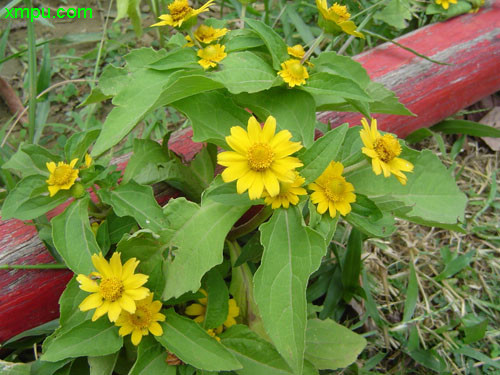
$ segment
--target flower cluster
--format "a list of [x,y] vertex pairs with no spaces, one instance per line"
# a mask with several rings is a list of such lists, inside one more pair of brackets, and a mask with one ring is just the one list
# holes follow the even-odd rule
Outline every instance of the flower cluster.
[[[292,135],[288,130],[282,130],[276,133],[276,118],[269,116],[262,127],[253,115],[248,121],[247,131],[238,125],[231,128],[231,135],[226,137],[226,142],[232,150],[221,152],[218,156],[218,163],[226,168],[222,173],[222,177],[225,182],[236,181],[237,193],[242,194],[248,190],[250,200],[264,198],[266,204],[275,209],[298,204],[300,195],[307,195],[307,191],[302,186],[306,180],[295,170],[303,165],[300,159],[291,155],[303,148],[300,143],[291,141]],[[398,157],[401,153],[401,147],[397,139],[389,134],[382,135],[378,132],[376,120],[372,118],[372,127],[368,127],[367,120],[363,119],[360,135],[364,145],[362,152],[371,158],[373,171],[378,175],[383,172],[386,178],[393,174],[402,185],[406,184],[407,178],[403,172],[410,172],[414,169],[411,163]],[[308,188],[313,191],[311,201],[316,204],[318,213],[323,214],[328,210],[331,217],[335,217],[338,212],[345,217],[351,210],[351,203],[355,202],[354,186],[342,175],[344,168],[341,162],[332,161],[314,183],[309,183]]]
[[302,46],[300,45],[295,45],[295,46],[287,48],[287,52],[291,58],[282,63],[281,66],[282,70],[277,73],[290,87],[299,86],[305,84],[306,80],[309,76],[308,72],[306,68],[303,64],[302,60],[306,54]]

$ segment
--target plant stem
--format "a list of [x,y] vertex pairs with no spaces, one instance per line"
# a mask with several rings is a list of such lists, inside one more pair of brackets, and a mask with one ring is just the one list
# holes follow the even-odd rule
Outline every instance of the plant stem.
[[26,265],[22,264],[18,265],[8,265],[6,264],[0,265],[0,269],[28,269],[26,270],[35,269],[68,269],[68,268],[65,264],[59,263],[54,263],[50,264],[44,264]]
[[352,165],[345,168],[344,167],[343,174],[345,175],[354,171],[362,168],[370,164],[368,162],[365,158],[364,160]]
[[310,56],[313,53],[317,46],[319,46],[325,35],[325,33],[323,30],[321,33],[314,42],[308,50],[301,60],[301,64],[303,64]]
[[273,211],[271,206],[266,206],[260,210],[254,217],[247,222],[239,226],[232,229],[228,234],[227,239],[231,241],[236,239],[251,232],[257,228],[261,224],[270,217]]
[[[29,92],[29,119],[28,138],[28,142],[33,142],[34,138],[36,122],[36,103],[37,89],[36,46],[36,38],[33,21],[27,20],[28,42],[28,58]],[[32,8],[32,0],[25,0],[26,7],[30,9]]]
[[[340,49],[339,48],[338,54],[341,55],[343,54],[348,47],[356,37],[354,35],[350,35],[348,39]],[[371,13],[366,17],[363,20],[359,25],[357,28],[357,31],[361,32],[361,31],[364,27],[371,19],[374,13],[374,11]]]
[[245,25],[244,18],[245,20],[246,10],[246,5],[242,5],[242,8],[240,18],[240,29],[244,29]]

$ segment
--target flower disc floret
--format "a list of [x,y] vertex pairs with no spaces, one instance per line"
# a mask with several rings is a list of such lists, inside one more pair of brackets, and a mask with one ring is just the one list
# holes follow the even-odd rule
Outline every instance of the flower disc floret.
[[381,135],[377,129],[377,123],[376,119],[372,119],[370,128],[367,121],[364,117],[361,121],[363,128],[360,132],[360,136],[365,147],[361,151],[372,159],[372,168],[375,174],[380,175],[383,171],[384,177],[390,177],[391,174],[395,175],[398,180],[401,184],[405,185],[407,181],[407,176],[402,172],[412,172],[414,167],[412,163],[398,157],[402,151],[401,147],[397,138],[390,134]]
[[195,31],[194,35],[196,39],[202,43],[207,44],[208,44],[220,38],[225,35],[228,31],[228,29],[227,28],[217,29],[211,26],[207,26],[203,24],[198,27],[199,28]]
[[274,197],[270,197],[266,190],[264,191],[263,196],[267,205],[271,205],[272,209],[276,209],[280,207],[287,208],[291,205],[297,205],[299,201],[299,195],[307,195],[307,192],[302,186],[306,180],[295,171],[295,179],[292,183],[282,182],[280,184],[280,191],[278,195]]
[[79,307],[81,311],[86,311],[96,308],[91,321],[96,320],[107,313],[110,321],[115,322],[122,311],[126,311],[132,314],[136,312],[136,301],[146,298],[149,294],[149,290],[142,286],[148,281],[148,276],[140,273],[136,274],[134,272],[139,262],[134,258],[129,259],[123,266],[120,259],[120,253],[115,252],[108,263],[108,262],[101,253],[92,255],[92,262],[97,270],[97,272],[93,272],[90,277],[79,273],[77,277],[81,289],[92,294],[88,296],[80,303]]
[[276,119],[270,115],[262,128],[253,115],[248,122],[247,131],[239,126],[231,127],[231,135],[226,137],[226,141],[233,151],[222,152],[218,156],[218,164],[227,167],[222,173],[222,177],[225,182],[237,181],[237,193],[242,194],[248,190],[250,199],[260,199],[265,189],[270,197],[278,196],[280,190],[280,182],[293,183],[295,178],[294,170],[302,165],[300,160],[290,155],[303,148],[299,142],[290,142],[291,134],[288,130],[283,130],[275,134],[276,128]]
[[168,6],[169,14],[160,15],[159,19],[163,20],[151,26],[164,26],[166,25],[174,27],[181,27],[184,22],[197,15],[203,12],[207,12],[209,7],[215,0],[210,0],[206,3],[199,9],[194,9],[189,5],[188,0],[175,0]]
[[47,168],[50,173],[48,181],[47,179],[48,188],[50,197],[54,196],[59,190],[69,190],[76,180],[78,178],[79,170],[74,168],[78,160],[79,159],[73,159],[69,164],[62,162],[58,162],[58,165],[54,162],[47,162],[46,165]]
[[228,54],[224,52],[226,47],[219,44],[214,45],[210,45],[202,49],[198,50],[197,55],[201,58],[198,62],[205,70],[211,67],[216,67],[219,62],[224,59]]
[[355,202],[356,198],[353,185],[345,180],[342,174],[344,166],[341,163],[332,161],[325,170],[315,182],[310,184],[308,188],[314,191],[311,195],[311,199],[312,203],[317,204],[317,212],[323,214],[328,210],[331,217],[334,218],[338,210],[342,216],[346,216],[351,210],[351,203]]
[[278,75],[282,77],[285,82],[291,87],[303,85],[309,77],[306,67],[301,64],[300,60],[294,59],[290,59],[281,64],[282,70],[278,72]]

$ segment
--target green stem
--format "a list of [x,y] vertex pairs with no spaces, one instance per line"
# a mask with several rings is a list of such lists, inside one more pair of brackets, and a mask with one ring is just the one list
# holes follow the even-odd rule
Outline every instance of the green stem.
[[369,165],[368,161],[365,159],[353,165],[344,168],[343,173],[345,175],[354,171],[362,168]]
[[193,42],[199,49],[203,49],[203,47],[200,43],[196,38],[192,29],[191,27],[188,31],[187,31]]
[[[339,55],[343,54],[348,47],[356,37],[354,35],[350,35],[347,41],[342,46],[339,50],[338,53]],[[357,28],[357,31],[361,32],[361,31],[364,27],[371,19],[374,14],[374,12],[372,12],[361,22]]]
[[8,265],[6,264],[0,265],[0,269],[28,269],[26,270],[35,269],[68,269],[68,267],[64,264],[56,263],[52,263],[54,264],[47,264],[25,265]]
[[[33,21],[27,20],[28,42],[28,64],[29,86],[29,119],[28,142],[33,142],[34,138],[36,122],[36,103],[37,89],[36,46],[36,38]],[[26,7],[30,9],[32,8],[32,0],[25,0]]]
[[260,210],[254,217],[247,222],[240,226],[233,228],[228,234],[227,239],[231,241],[243,236],[251,232],[257,228],[265,221],[270,217],[273,211],[271,206],[266,206]]
[[319,46],[325,35],[325,33],[323,30],[321,33],[314,42],[308,50],[301,60],[301,64],[303,64],[310,56],[313,53],[317,46]]
[[240,18],[240,29],[244,29],[245,25],[244,18],[245,20],[246,12],[246,5],[242,5],[242,8]]

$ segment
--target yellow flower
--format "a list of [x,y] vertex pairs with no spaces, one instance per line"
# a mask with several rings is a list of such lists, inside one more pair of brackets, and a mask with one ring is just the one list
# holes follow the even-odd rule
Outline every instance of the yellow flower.
[[115,324],[120,327],[119,332],[119,336],[125,336],[131,333],[131,341],[136,347],[141,341],[143,336],[145,336],[151,333],[155,336],[159,336],[163,334],[163,330],[158,321],[165,321],[165,316],[159,312],[162,307],[162,303],[159,301],[153,301],[153,295],[152,292],[149,296],[136,302],[136,308],[135,313],[132,314],[123,310]]
[[228,55],[224,52],[226,47],[219,44],[214,45],[210,45],[202,49],[198,50],[197,55],[201,58],[198,62],[205,70],[211,67],[216,67],[218,62],[224,59]]
[[316,180],[314,183],[309,184],[308,188],[314,191],[311,195],[311,199],[312,203],[317,204],[317,212],[323,214],[328,210],[331,217],[335,218],[337,210],[344,216],[348,214],[351,210],[351,203],[355,202],[356,198],[353,185],[345,180],[342,174],[344,168],[342,163],[332,161],[321,175]]
[[349,20],[351,15],[348,11],[346,6],[335,3],[328,9],[327,0],[316,0],[316,4],[320,14],[319,21],[319,25],[327,32],[334,34],[342,32],[358,37],[364,38],[364,35],[356,30],[356,26],[353,21]]
[[[215,329],[207,329],[206,332],[211,336],[217,340],[219,343],[221,339],[217,335],[221,333],[222,331],[222,326],[219,327]],[[221,330],[218,332],[219,328]]]
[[306,195],[307,191],[300,186],[305,183],[305,179],[295,172],[295,179],[292,183],[282,182],[280,184],[280,193],[274,197],[270,197],[266,190],[264,191],[263,196],[267,205],[271,205],[274,210],[280,207],[288,208],[290,204],[295,205],[300,201],[298,195]]
[[75,164],[77,163],[78,159],[73,159],[69,164],[62,162],[58,162],[58,165],[54,162],[47,162],[46,166],[50,173],[49,179],[47,180],[50,197],[54,196],[59,190],[69,190],[75,182],[78,177],[79,171],[78,169],[74,169]]
[[300,44],[298,44],[292,47],[287,46],[287,51],[289,55],[295,57],[299,59],[301,59],[304,57],[305,53],[304,49],[303,48]]
[[[192,304],[185,309],[185,314],[191,316],[195,316],[194,321],[198,323],[202,323],[205,319],[207,304],[207,298],[200,298],[197,303]],[[228,302],[228,314],[223,324],[224,327],[228,328],[235,324],[236,324],[235,317],[239,316],[239,308],[237,305],[235,300],[231,298]],[[215,328],[215,332],[218,333],[222,332],[222,326]],[[203,289],[199,289],[206,297],[208,293]]]
[[441,5],[446,11],[449,7],[450,3],[455,4],[457,4],[457,0],[435,0],[435,2],[437,5]]
[[235,319],[239,314],[239,308],[236,303],[237,302],[233,299],[229,299],[228,304],[228,314],[223,324],[224,327],[228,328],[236,324],[236,320]]
[[203,43],[207,44],[222,37],[223,36],[228,32],[227,28],[218,29],[203,24],[198,27],[199,28],[195,31],[194,35],[197,40]]
[[287,84],[288,83],[290,87],[299,86],[306,83],[306,79],[309,78],[309,75],[306,68],[301,64],[300,60],[294,59],[290,59],[281,64],[282,70],[278,72],[278,76],[279,74]]
[[273,116],[268,117],[262,129],[259,123],[253,116],[248,119],[247,132],[240,126],[231,127],[231,135],[225,138],[227,143],[234,151],[227,151],[218,154],[218,164],[227,167],[222,173],[222,177],[225,182],[237,181],[237,193],[242,194],[248,190],[250,199],[260,199],[265,188],[270,197],[278,196],[280,189],[280,182],[293,182],[295,177],[294,169],[303,165],[298,158],[289,156],[302,148],[301,142],[290,142],[291,134],[288,130],[283,130],[275,134],[276,128],[276,120]]
[[[123,310],[133,314],[136,310],[136,301],[146,298],[149,294],[149,290],[142,286],[148,281],[148,276],[143,274],[133,274],[139,262],[135,258],[131,258],[122,266],[120,257],[121,253],[115,252],[108,263],[108,262],[101,253],[92,255],[92,262],[98,272],[92,272],[91,277],[81,274],[76,277],[81,289],[92,294],[88,296],[80,303],[79,307],[81,311],[87,311],[96,308],[92,318],[92,322],[96,320],[107,313],[110,321],[115,322]],[[100,280],[99,284],[96,280]]]
[[359,133],[365,147],[362,148],[362,152],[366,155],[372,158],[372,168],[375,174],[380,175],[383,171],[384,177],[390,177],[391,173],[395,175],[399,182],[405,186],[408,177],[401,172],[412,172],[414,167],[412,163],[398,157],[402,150],[397,138],[390,134],[384,134],[383,136],[378,132],[376,119],[372,119],[370,128],[366,119],[364,117],[361,121],[364,128]]
[[185,39],[187,43],[182,47],[193,47],[194,45],[194,43],[192,39],[188,34],[187,36],[186,34]]
[[85,169],[90,167],[92,164],[93,160],[90,154],[86,153],[85,156],[84,160],[84,164],[80,166],[81,169]]
[[164,26],[166,25],[174,27],[179,27],[185,22],[191,18],[203,12],[208,11],[208,7],[214,2],[214,0],[210,0],[206,3],[200,8],[195,10],[189,6],[188,0],[174,0],[168,7],[170,14],[159,15],[159,19],[163,20],[151,26]]

